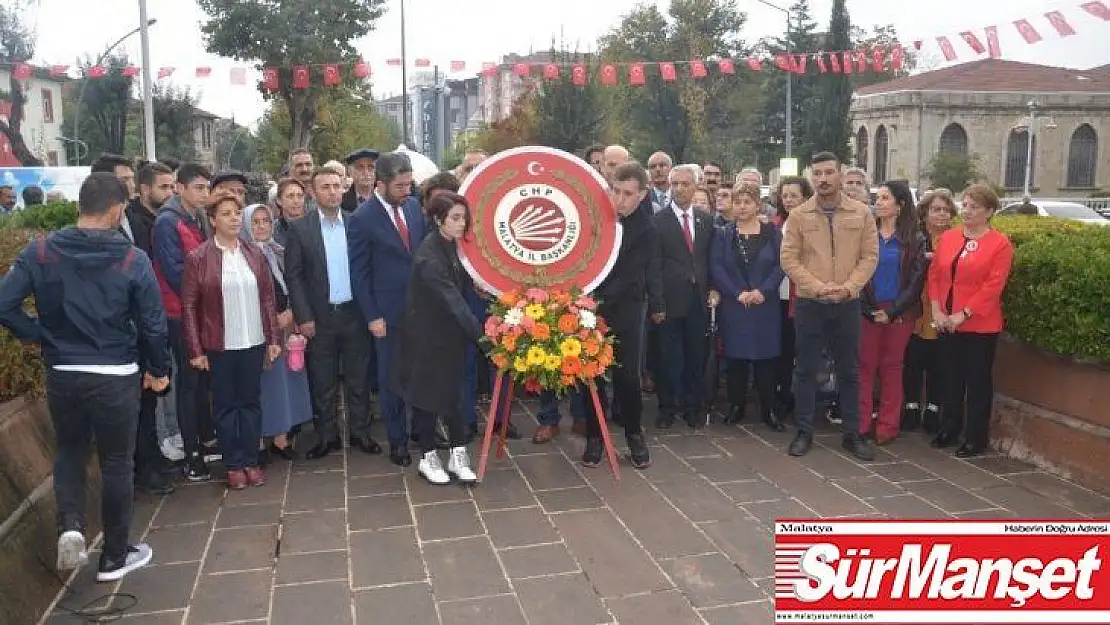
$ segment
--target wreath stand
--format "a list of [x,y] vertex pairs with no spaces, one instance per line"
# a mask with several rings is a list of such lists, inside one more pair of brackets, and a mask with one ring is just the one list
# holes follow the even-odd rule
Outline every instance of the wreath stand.
[[[507,430],[515,386],[512,380],[508,379],[504,406],[499,406],[502,387],[508,377],[499,373],[494,383],[492,400],[486,422],[482,444],[477,477],[480,483],[484,478],[498,411],[501,407],[501,426],[498,434],[496,455],[499,460],[504,456],[507,434]],[[607,461],[616,481],[620,479],[617,456],[602,408],[596,385],[591,381],[588,386],[603,440]]]

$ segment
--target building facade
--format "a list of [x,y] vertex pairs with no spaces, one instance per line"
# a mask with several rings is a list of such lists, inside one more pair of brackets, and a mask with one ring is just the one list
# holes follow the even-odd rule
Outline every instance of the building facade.
[[1030,192],[1034,197],[1083,197],[1110,184],[1110,73],[1104,68],[1075,70],[991,59],[986,59],[865,87],[854,94],[851,112],[854,160],[868,171],[874,185],[891,178],[906,179],[919,188],[930,187],[927,172],[936,154],[975,155],[980,173],[989,181],[1005,188],[1008,196],[1020,196],[1024,188],[1032,128]]
[[515,65],[519,63],[537,64],[551,62],[552,56],[550,51],[525,55],[512,54],[505,56],[495,70],[489,73],[483,72],[479,80],[478,102],[481,124],[490,125],[511,115],[514,105],[530,90],[537,86],[537,75],[519,76],[514,72]]
[[[62,88],[69,80],[66,76],[50,77],[42,70],[37,70],[31,78],[22,82],[26,100],[21,127],[21,134],[29,150],[44,162],[45,166],[66,166],[66,154],[64,139],[66,134],[63,117]],[[11,145],[6,137],[0,132],[0,166],[18,166],[23,165],[14,156]],[[11,79],[12,64],[0,64],[0,84],[6,93]],[[0,116],[6,123],[11,113],[10,94],[0,101]]]

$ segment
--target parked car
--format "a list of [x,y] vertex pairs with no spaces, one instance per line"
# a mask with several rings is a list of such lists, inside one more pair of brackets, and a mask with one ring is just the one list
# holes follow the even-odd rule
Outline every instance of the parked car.
[[[1039,217],[1054,217],[1079,221],[1104,226],[1110,226],[1110,221],[1103,217],[1096,211],[1082,204],[1062,201],[1042,201],[1032,200],[1031,202],[1037,209]],[[1017,215],[1023,202],[1015,202],[1006,205],[998,214],[1003,215]]]

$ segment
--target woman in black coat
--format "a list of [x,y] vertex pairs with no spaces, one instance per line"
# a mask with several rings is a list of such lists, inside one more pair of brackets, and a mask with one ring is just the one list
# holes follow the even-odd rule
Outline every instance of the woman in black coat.
[[[413,425],[421,446],[422,458],[418,465],[418,472],[433,485],[449,484],[453,475],[462,483],[477,482],[466,447],[467,429],[462,407],[461,387],[465,371],[465,358],[468,345],[479,342],[480,327],[464,296],[472,284],[459,259],[456,242],[469,231],[471,224],[469,204],[465,198],[455,193],[446,193],[432,200],[426,207],[428,219],[435,228],[423,241],[416,252],[407,295],[405,314],[399,328],[398,362],[392,369],[390,381],[392,388],[412,409]],[[450,438],[450,458],[444,468],[435,447],[435,429],[437,417],[442,417],[447,424]]]

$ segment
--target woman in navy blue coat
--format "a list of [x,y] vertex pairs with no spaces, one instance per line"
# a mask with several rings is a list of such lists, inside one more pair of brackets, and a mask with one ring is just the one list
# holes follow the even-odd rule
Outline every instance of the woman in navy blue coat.
[[781,318],[778,291],[784,276],[779,257],[781,234],[773,225],[761,223],[758,218],[761,190],[756,184],[742,183],[734,187],[732,195],[732,222],[720,228],[711,248],[710,269],[712,279],[721,294],[720,309],[728,392],[731,408],[726,423],[737,423],[744,418],[750,367],[754,372],[754,379],[764,422],[773,430],[782,431],[784,426],[774,411],[774,395],[777,359],[780,354],[780,330]]

